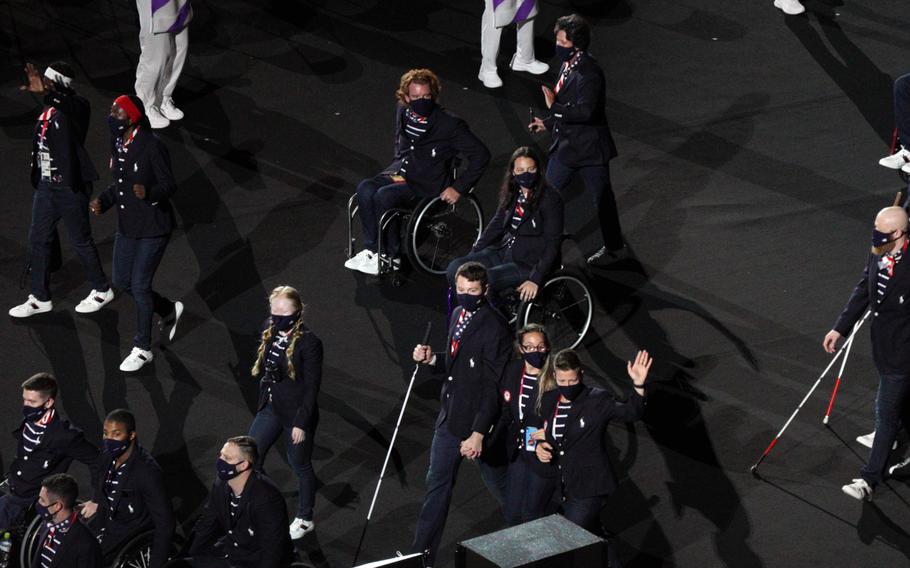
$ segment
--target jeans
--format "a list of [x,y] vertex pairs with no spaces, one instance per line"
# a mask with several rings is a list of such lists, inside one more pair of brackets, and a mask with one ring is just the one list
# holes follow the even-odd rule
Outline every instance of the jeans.
[[17,523],[21,520],[22,516],[31,505],[36,501],[36,497],[23,497],[15,495],[11,493],[0,496],[0,530],[5,531],[15,527]]
[[910,149],[910,74],[905,74],[896,79],[894,83],[893,98],[895,122],[898,131],[898,135],[901,143],[905,148]]
[[455,283],[455,275],[459,267],[466,262],[475,261],[484,265],[487,269],[488,284],[495,295],[499,296],[504,291],[518,286],[529,278],[530,270],[520,267],[512,261],[510,250],[489,247],[480,251],[472,252],[465,256],[452,261],[447,268],[448,285],[454,289]]
[[876,402],[875,435],[872,447],[868,461],[861,471],[861,476],[869,485],[873,487],[882,482],[892,447],[902,420],[905,428],[910,432],[910,414],[907,407],[907,396],[910,391],[910,375],[881,375]]
[[316,479],[311,460],[314,444],[315,427],[305,431],[305,440],[299,444],[294,444],[291,440],[291,427],[282,425],[270,402],[258,412],[249,430],[249,435],[256,440],[260,458],[260,467],[264,462],[267,452],[283,433],[287,449],[286,454],[287,460],[298,480],[299,501],[296,517],[309,521],[313,520],[313,511],[316,489]]
[[[363,238],[364,248],[374,252],[378,251],[379,227],[379,222],[383,214],[390,209],[407,207],[415,202],[419,196],[405,183],[393,182],[389,175],[379,175],[371,178],[361,181],[357,188],[358,210],[363,230]],[[393,258],[399,255],[400,243],[400,224],[397,218],[389,224],[383,253]]]
[[543,477],[535,473],[528,462],[529,459],[537,459],[531,451],[530,456],[520,455],[509,465],[508,471],[505,514],[507,523],[512,526],[535,520],[543,516],[554,492],[556,479],[551,477]]
[[430,462],[426,478],[426,491],[424,501],[418,519],[412,549],[415,553],[427,551],[427,565],[432,567],[438,550],[446,521],[458,470],[463,460],[460,451],[461,440],[450,432],[447,426],[444,422],[435,429],[430,452]]
[[68,188],[52,189],[42,183],[33,193],[33,208],[29,236],[31,271],[31,292],[39,301],[47,301],[51,299],[49,287],[49,263],[51,256],[51,245],[54,239],[57,223],[62,219],[67,229],[70,241],[78,254],[88,280],[92,282],[93,289],[100,291],[107,291],[110,285],[103,270],[98,252],[92,236],[88,210],[89,194],[85,191],[73,191]]
[[134,340],[134,346],[150,351],[151,343],[152,313],[164,318],[174,312],[174,303],[152,290],[152,281],[168,244],[169,235],[144,238],[134,238],[116,233],[114,245],[113,280],[114,285],[133,296],[137,311],[137,330]]
[[582,178],[587,190],[591,196],[600,224],[604,245],[607,250],[615,251],[620,249],[624,246],[617,206],[610,180],[610,172],[608,163],[598,166],[569,167],[562,164],[554,157],[550,158],[546,174],[548,182],[561,193],[569,184],[577,172]]

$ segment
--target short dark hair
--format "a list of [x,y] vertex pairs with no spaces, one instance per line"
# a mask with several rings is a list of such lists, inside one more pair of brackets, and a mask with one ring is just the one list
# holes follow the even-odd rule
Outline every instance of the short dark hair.
[[25,390],[38,392],[47,398],[51,398],[56,399],[58,392],[58,384],[56,379],[51,373],[45,372],[39,372],[22,383],[21,388]]
[[73,80],[75,77],[74,69],[66,62],[62,61],[55,61],[57,62],[50,63],[49,66],[60,73]]
[[471,282],[480,282],[484,287],[487,283],[487,271],[483,264],[475,261],[468,261],[458,267],[455,278],[462,277]]
[[49,476],[43,480],[41,484],[46,490],[49,495],[62,502],[64,507],[71,510],[75,505],[78,497],[79,489],[76,480],[71,476],[64,473]]
[[590,45],[591,39],[591,29],[587,21],[577,14],[572,14],[558,18],[554,27],[554,33],[564,31],[568,40],[572,42],[575,47],[582,51],[586,51]]
[[134,432],[136,429],[136,424],[135,417],[131,411],[122,408],[120,409],[116,409],[107,414],[104,422],[113,422],[126,426],[127,432]]
[[227,439],[227,443],[237,446],[246,461],[250,462],[252,467],[256,467],[258,463],[259,457],[258,446],[256,440],[250,436],[238,436]]
[[556,354],[554,360],[554,366],[557,370],[564,371],[580,371],[582,368],[581,362],[577,352],[571,349],[563,349]]

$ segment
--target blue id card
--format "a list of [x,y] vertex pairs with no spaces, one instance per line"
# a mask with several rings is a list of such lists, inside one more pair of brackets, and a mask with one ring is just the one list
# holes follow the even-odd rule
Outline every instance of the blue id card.
[[539,428],[529,426],[525,426],[525,449],[528,451],[535,451],[537,441],[530,438]]

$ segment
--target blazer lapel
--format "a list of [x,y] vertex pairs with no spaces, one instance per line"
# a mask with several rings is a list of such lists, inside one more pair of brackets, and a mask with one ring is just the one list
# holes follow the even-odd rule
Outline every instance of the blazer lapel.
[[[904,258],[899,262],[895,266],[884,293],[881,298],[879,303],[884,303],[885,301],[893,290],[899,286],[895,285],[902,279],[905,278],[908,271],[907,265],[910,258]],[[876,271],[873,290],[877,293],[878,265],[877,259],[874,263]]]

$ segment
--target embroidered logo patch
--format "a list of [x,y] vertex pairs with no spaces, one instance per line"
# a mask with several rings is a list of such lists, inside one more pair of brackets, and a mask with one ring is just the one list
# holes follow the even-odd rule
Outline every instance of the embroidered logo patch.
[[511,394],[510,391],[505,391],[504,390],[503,395],[505,402],[510,402],[511,398]]
[[584,418],[581,418],[580,421],[580,426],[581,428],[585,428],[585,423]]

